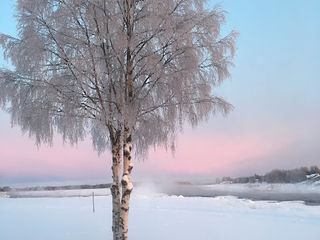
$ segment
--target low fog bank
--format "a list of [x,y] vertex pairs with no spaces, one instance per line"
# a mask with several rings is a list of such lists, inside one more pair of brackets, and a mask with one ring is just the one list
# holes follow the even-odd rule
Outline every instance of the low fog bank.
[[279,184],[257,183],[251,183],[247,184],[220,184],[204,185],[182,184],[171,184],[161,185],[161,192],[170,195],[180,195],[184,197],[206,197],[229,196],[234,196],[240,198],[256,200],[281,201],[303,201],[307,204],[312,205],[320,205],[320,184],[310,184],[306,183],[292,184]]
[[[239,198],[255,200],[280,201],[303,201],[307,204],[312,205],[320,205],[320,182],[311,183],[281,184],[259,183],[246,183],[248,184],[230,183],[213,184],[207,185],[194,184],[187,182],[176,182],[163,181],[159,182],[143,182],[135,183],[133,194],[141,196],[166,195],[173,195],[187,197],[207,197],[230,196],[234,196]],[[86,197],[94,195],[97,196],[110,196],[110,191],[107,185],[96,185],[72,186],[68,186],[64,189],[60,187],[49,187],[14,189],[6,189],[9,191],[0,191],[0,197],[21,198],[46,197]]]

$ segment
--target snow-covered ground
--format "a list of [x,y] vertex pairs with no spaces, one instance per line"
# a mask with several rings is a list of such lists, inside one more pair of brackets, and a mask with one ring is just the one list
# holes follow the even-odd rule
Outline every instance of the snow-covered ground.
[[[269,240],[273,239],[290,240],[298,240],[302,239],[315,240],[320,240],[320,206],[308,206],[300,202],[278,202],[256,201],[235,198],[230,196],[210,197],[182,197],[151,193],[146,194],[141,190],[133,193],[130,214],[129,240],[136,240],[221,240]],[[97,196],[95,200],[95,212],[92,211],[92,197],[44,198],[0,198],[0,240],[86,240],[90,239],[99,240],[112,239],[111,226],[111,196]]]

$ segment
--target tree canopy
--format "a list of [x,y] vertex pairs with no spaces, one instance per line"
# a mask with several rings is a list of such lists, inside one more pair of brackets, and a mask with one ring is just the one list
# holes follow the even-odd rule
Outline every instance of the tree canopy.
[[229,35],[221,36],[220,29],[225,20],[225,13],[219,5],[210,10],[204,8],[205,0],[144,0],[138,1],[100,0],[19,0],[17,4],[18,38],[1,34],[0,43],[4,49],[4,56],[11,61],[14,67],[13,71],[2,69],[0,73],[0,101],[3,108],[10,112],[13,123],[21,126],[22,130],[36,136],[37,142],[51,142],[56,131],[73,144],[91,133],[94,146],[100,152],[106,148],[115,131],[125,122],[131,125],[137,153],[145,153],[150,145],[169,144],[174,141],[177,131],[185,121],[195,125],[217,110],[227,113],[232,106],[219,97],[213,94],[213,89],[229,76],[229,68],[232,64],[235,48],[236,33],[232,31]]

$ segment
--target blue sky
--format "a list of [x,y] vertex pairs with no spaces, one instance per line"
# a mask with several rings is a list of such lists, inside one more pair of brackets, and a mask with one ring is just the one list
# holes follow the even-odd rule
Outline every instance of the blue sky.
[[[320,164],[320,129],[318,125],[320,118],[320,63],[319,59],[320,51],[319,39],[320,35],[320,1],[312,0],[303,1],[299,0],[289,1],[284,0],[280,1],[272,0],[265,1],[233,0],[227,0],[222,2],[223,7],[229,12],[227,19],[227,29],[233,28],[240,32],[237,55],[235,59],[236,66],[233,70],[232,80],[224,83],[220,90],[235,106],[235,111],[216,128],[221,127],[223,132],[227,128],[233,128],[231,135],[244,134],[244,138],[256,135],[257,141],[264,142],[263,138],[268,138],[276,144],[282,145],[282,149],[272,155],[258,159],[251,165],[246,162],[244,171],[251,169],[283,167],[287,168],[313,164]],[[279,143],[280,139],[288,139],[287,143]]]
[[[235,66],[232,70],[232,79],[227,80],[214,92],[224,97],[235,106],[235,110],[227,117],[217,116],[195,129],[186,129],[178,141],[178,151],[174,158],[169,154],[153,152],[149,155],[150,160],[143,163],[137,163],[136,175],[141,176],[153,169],[160,169],[159,175],[167,174],[177,176],[191,174],[187,169],[179,171],[177,166],[184,161],[191,168],[196,165],[203,165],[206,169],[198,173],[203,176],[242,175],[265,172],[275,168],[293,168],[303,166],[320,165],[320,63],[319,59],[320,53],[320,1],[316,0],[263,0],[250,1],[246,0],[226,0],[219,3],[228,12],[223,32],[226,33],[233,29],[237,30],[240,34],[237,44],[238,48],[234,62]],[[37,151],[32,139],[21,135],[18,128],[11,129],[8,115],[1,112],[0,117],[0,150],[7,138],[18,139],[17,144],[30,146],[34,152],[33,159],[41,158]],[[2,0],[0,11],[0,32],[15,35],[15,22],[13,18],[13,3],[8,0]],[[196,144],[191,141],[201,142],[204,147],[209,145],[218,153],[211,158],[201,162],[185,159],[185,148]],[[17,160],[18,156],[8,153],[5,158],[0,156],[0,175],[11,175],[1,168],[1,161],[16,161],[27,165],[28,160]],[[31,172],[18,172],[14,176],[39,178],[44,177]],[[74,178],[90,178],[90,174],[81,174],[81,170]],[[9,65],[0,57],[0,67],[5,67]],[[206,152],[200,146],[192,152]],[[95,176],[103,177],[103,173],[98,171]],[[97,158],[100,163],[96,165],[102,167],[101,159]],[[222,153],[229,150],[233,155]],[[55,178],[63,177],[58,173]],[[38,165],[42,162],[34,160]],[[216,1],[210,1],[211,6]]]

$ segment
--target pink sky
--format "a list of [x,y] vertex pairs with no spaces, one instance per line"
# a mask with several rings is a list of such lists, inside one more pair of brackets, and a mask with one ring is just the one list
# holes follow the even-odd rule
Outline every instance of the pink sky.
[[[292,143],[293,135],[284,137],[283,133],[271,133],[265,132],[246,134],[222,133],[212,128],[206,123],[201,127],[194,129],[188,129],[178,138],[176,151],[174,155],[164,149],[151,149],[148,157],[143,161],[134,160],[135,166],[133,173],[136,180],[169,176],[182,177],[209,176],[213,178],[225,175],[253,174],[253,172],[246,172],[249,166],[259,166],[259,161],[263,161],[270,156],[276,155]],[[72,147],[68,144],[64,144],[57,138],[52,147],[42,145],[39,149],[28,136],[22,135],[18,127],[11,128],[6,113],[0,129],[3,134],[0,137],[0,176],[20,179],[41,181],[41,179],[105,179],[111,182],[111,157],[108,150],[100,156],[93,150],[89,139]],[[261,171],[261,169],[252,167],[254,171]]]

